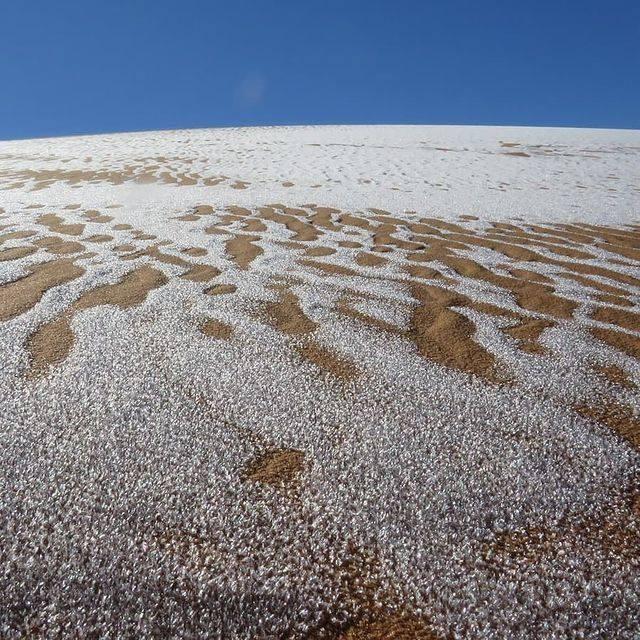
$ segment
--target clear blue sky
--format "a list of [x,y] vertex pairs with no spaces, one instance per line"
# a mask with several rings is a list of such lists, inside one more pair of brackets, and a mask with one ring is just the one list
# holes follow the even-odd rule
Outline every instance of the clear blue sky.
[[640,0],[261,0],[101,0],[4,0],[0,8],[0,139],[114,131],[238,125],[329,123],[433,123],[547,125],[640,128]]

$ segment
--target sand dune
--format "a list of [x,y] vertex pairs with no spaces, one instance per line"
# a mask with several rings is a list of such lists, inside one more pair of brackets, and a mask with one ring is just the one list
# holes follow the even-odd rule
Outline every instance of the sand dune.
[[0,635],[7,637],[438,638],[636,637],[640,622],[640,132],[446,127],[303,127],[158,132],[0,143],[0,510],[1,528]]

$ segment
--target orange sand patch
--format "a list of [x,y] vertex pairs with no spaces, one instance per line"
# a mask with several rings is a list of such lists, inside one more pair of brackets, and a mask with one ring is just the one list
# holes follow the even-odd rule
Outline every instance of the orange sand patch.
[[50,236],[35,240],[33,243],[37,247],[45,249],[50,253],[58,255],[72,254],[82,252],[85,248],[84,244],[74,241],[68,241],[56,236]]
[[343,380],[347,380],[355,378],[359,372],[357,367],[350,361],[337,355],[327,348],[313,340],[305,340],[302,344],[297,346],[296,349],[300,356],[307,360],[323,371]]
[[207,282],[221,274],[220,270],[212,266],[204,264],[195,264],[186,273],[181,276],[183,279],[195,282]]
[[469,300],[464,296],[432,286],[414,283],[411,287],[413,297],[419,302],[412,315],[409,335],[415,342],[419,352],[422,356],[441,365],[479,376],[491,382],[500,382],[504,381],[496,374],[494,357],[473,339],[475,325],[467,318],[449,308],[453,306],[469,306]]
[[61,233],[67,235],[81,235],[86,225],[80,223],[72,224],[66,224],[62,218],[54,214],[45,214],[40,216],[37,220],[38,223],[46,227],[51,231],[57,233]]
[[207,319],[200,327],[200,331],[206,336],[218,339],[229,340],[233,333],[233,327],[223,322],[213,319]]
[[592,328],[591,332],[596,338],[636,359],[640,360],[640,338],[633,335],[610,329],[602,328]]
[[379,267],[388,263],[387,259],[370,253],[362,252],[357,254],[355,261],[359,266],[368,267]]
[[363,622],[352,625],[343,633],[338,636],[336,640],[440,640],[438,636],[431,630],[427,623],[419,618],[411,616],[396,615],[386,617],[370,622]]
[[542,354],[547,351],[539,344],[538,340],[543,331],[548,328],[555,326],[554,322],[548,320],[525,317],[522,317],[518,325],[504,329],[504,332],[519,341],[519,347],[524,351],[531,354]]
[[607,399],[603,399],[596,404],[590,405],[585,404],[574,407],[575,411],[584,417],[594,420],[607,426],[617,433],[634,447],[640,450],[640,417],[630,407],[624,406],[612,400]]
[[27,349],[31,357],[31,365],[27,377],[37,377],[46,373],[50,366],[59,364],[70,354],[75,339],[71,327],[71,318],[79,311],[105,305],[115,305],[121,308],[128,308],[141,304],[151,290],[164,285],[168,281],[163,272],[145,265],[125,275],[119,283],[100,286],[86,292],[66,311],[59,317],[39,327],[30,337],[27,342]]
[[230,294],[234,293],[237,289],[236,285],[230,284],[225,284],[221,283],[212,286],[204,290],[204,293],[208,295],[219,295]]
[[27,246],[19,246],[3,250],[0,250],[0,262],[16,260],[22,258],[31,254],[37,250],[33,247]]
[[226,251],[241,269],[247,269],[253,260],[263,253],[263,249],[254,243],[260,239],[260,236],[250,235],[236,235],[225,243]]
[[208,254],[207,249],[195,247],[188,248],[182,249],[182,253],[186,253],[184,254],[195,257],[200,257]]
[[615,365],[594,365],[593,368],[597,373],[605,377],[610,383],[629,389],[634,389],[636,386],[622,369]]
[[85,273],[85,269],[74,264],[73,260],[63,259],[58,259],[31,267],[26,275],[14,281],[0,285],[0,320],[4,321],[15,317],[27,311],[37,304],[49,289],[66,283],[81,276]]
[[267,316],[267,321],[271,326],[288,335],[301,335],[313,332],[317,325],[305,315],[300,305],[297,297],[285,286],[279,287],[280,293],[280,300],[277,302],[270,302],[265,305],[265,309]]
[[301,474],[305,467],[305,454],[301,451],[295,449],[281,448],[268,451],[249,463],[244,474],[245,479],[273,486],[281,489],[292,488],[299,484]]

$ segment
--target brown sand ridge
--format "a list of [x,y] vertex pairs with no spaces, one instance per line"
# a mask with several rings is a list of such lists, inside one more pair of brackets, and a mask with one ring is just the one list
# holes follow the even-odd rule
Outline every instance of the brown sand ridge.
[[[640,286],[640,280],[614,270],[599,266],[577,262],[569,262],[545,256],[538,252],[511,242],[506,239],[500,241],[466,233],[448,233],[440,232],[441,241],[453,242],[457,243],[457,248],[470,248],[474,245],[495,251],[514,260],[529,262],[537,262],[554,266],[562,267],[570,272],[585,275],[599,276],[634,286]],[[448,244],[451,248],[455,248],[452,244]],[[425,237],[425,242],[430,242]]]
[[70,240],[65,240],[57,236],[48,236],[34,240],[32,244],[40,248],[44,249],[50,253],[58,255],[63,255],[77,253],[81,252],[85,250],[85,246],[79,242]]
[[628,290],[618,287],[603,283],[597,280],[576,274],[568,273],[561,273],[558,275],[572,280],[586,287],[592,288],[603,293],[619,296],[628,296],[629,294]]
[[36,232],[27,230],[20,230],[6,233],[0,235],[0,245],[7,241],[19,239],[22,239],[36,235]]
[[267,227],[261,221],[254,218],[249,218],[244,221],[244,225],[243,230],[247,232],[253,233],[257,233],[266,231]]
[[309,259],[305,259],[297,261],[301,266],[311,267],[320,271],[327,275],[334,276],[357,276],[358,272],[356,270],[340,265]]
[[134,230],[131,234],[134,239],[142,241],[153,240],[157,238],[157,236],[150,234],[145,233],[139,230]]
[[230,284],[219,283],[208,288],[204,290],[204,293],[208,295],[221,295],[234,293],[237,289],[236,285]]
[[220,270],[210,265],[198,263],[194,264],[178,256],[160,251],[161,244],[156,244],[149,247],[135,251],[122,257],[123,260],[132,260],[144,256],[152,258],[163,263],[187,269],[180,277],[183,279],[198,282],[207,282],[221,274]]
[[485,544],[482,553],[485,562],[497,568],[506,563],[516,562],[531,565],[564,553],[563,546],[586,549],[593,553],[602,553],[613,554],[636,563],[640,558],[640,513],[634,509],[633,493],[624,505],[604,506],[599,513],[592,515],[580,515],[560,520],[553,528],[537,525],[514,531],[504,531]]
[[607,251],[630,259],[636,261],[640,260],[640,232],[636,229],[631,228],[625,229],[615,228],[598,225],[592,225],[584,223],[570,225],[561,225],[561,227],[569,232],[573,232],[576,237],[586,238],[585,242],[591,241],[594,245]]
[[293,488],[299,483],[299,477],[305,467],[305,454],[300,450],[285,448],[280,449],[271,449],[250,462],[245,471],[245,479],[270,485],[279,488]]
[[195,282],[208,282],[219,275],[220,275],[221,271],[215,267],[205,264],[193,264],[186,273],[181,276],[183,279]]
[[141,257],[149,257],[162,263],[184,268],[187,269],[191,267],[192,263],[178,256],[160,251],[160,244],[154,244],[154,245],[141,249],[139,249],[129,254],[121,257],[124,260],[132,260]]
[[121,308],[129,308],[140,304],[146,299],[148,292],[165,284],[167,279],[163,272],[148,266],[144,265],[124,275],[119,283],[100,286],[84,293],[70,308],[57,318],[40,326],[28,339],[27,349],[31,357],[31,365],[28,375],[34,377],[44,374],[50,366],[59,364],[68,356],[73,346],[74,336],[70,326],[73,315],[79,311],[103,305],[115,305]]
[[115,305],[121,308],[127,308],[139,305],[144,301],[150,291],[164,285],[168,280],[162,271],[146,265],[142,265],[124,276],[119,283],[103,285],[84,293],[74,305],[75,310],[82,310],[102,305]]
[[249,217],[252,215],[252,211],[246,208],[233,205],[226,206],[226,210],[240,218]]
[[537,341],[545,329],[555,326],[554,322],[548,320],[526,317],[522,317],[517,325],[503,329],[503,332],[520,342],[520,349],[528,353],[535,354],[541,354],[545,353],[545,348]]
[[435,269],[418,264],[406,264],[404,268],[405,272],[410,276],[414,278],[425,279],[431,280],[432,279],[444,279],[444,276],[440,272]]
[[610,383],[629,389],[633,389],[637,386],[632,382],[623,369],[615,365],[594,365],[593,368],[597,373],[605,377]]
[[617,433],[634,447],[640,450],[640,416],[631,407],[625,406],[611,399],[603,398],[596,403],[598,404],[588,405],[585,404],[574,407],[575,411],[584,417],[594,420],[607,426]]
[[596,338],[636,359],[640,360],[640,338],[634,335],[606,328],[592,328],[591,332]]
[[200,257],[208,254],[207,249],[195,247],[190,247],[182,250],[182,253],[186,253],[184,254],[195,257]]
[[507,267],[507,269],[511,274],[515,278],[521,280],[538,282],[546,284],[552,283],[551,278],[542,274],[530,270]]
[[470,259],[447,257],[445,263],[462,276],[482,280],[511,291],[515,296],[518,304],[521,308],[541,313],[547,313],[562,318],[571,318],[578,305],[574,302],[561,297],[555,294],[553,288],[547,285],[525,281],[498,275],[474,261]]
[[444,366],[480,376],[491,382],[500,382],[504,380],[496,374],[494,357],[473,339],[475,328],[474,322],[449,308],[453,306],[463,307],[469,305],[469,300],[465,296],[432,286],[414,283],[411,287],[412,295],[419,303],[412,314],[409,335],[415,342],[421,355]]
[[268,302],[265,306],[265,310],[267,315],[266,319],[269,324],[283,333],[295,336],[310,333],[316,330],[317,325],[305,315],[299,303],[297,296],[285,285],[275,285],[274,288],[280,291],[280,298],[278,302]]
[[[409,612],[407,606],[397,595],[396,590],[384,584],[381,578],[382,571],[380,557],[375,551],[348,541],[347,548],[349,552],[345,559],[336,563],[327,563],[326,572],[331,578],[337,589],[336,600],[336,610],[326,616],[332,621],[321,619],[311,632],[306,636],[307,640],[387,640],[444,640],[433,632],[427,620]],[[318,559],[318,564],[322,564],[322,559]]]
[[604,307],[600,306],[590,315],[593,319],[603,323],[615,325],[626,329],[632,331],[640,332],[640,315],[631,311],[610,307]]
[[323,371],[343,380],[349,380],[355,378],[359,373],[358,368],[350,361],[337,355],[330,350],[314,340],[306,340],[295,348],[301,357],[310,362]]
[[[279,205],[266,207],[260,207],[258,210],[261,218],[284,225],[289,231],[293,232],[292,240],[304,242],[316,240],[320,236],[320,231],[312,225],[300,220],[294,213],[301,211],[295,210]],[[275,211],[277,207],[280,211]],[[303,210],[302,215],[306,215]]]
[[0,177],[11,177],[14,179],[22,181],[22,187],[26,181],[32,181],[36,184],[32,190],[37,191],[48,187],[57,182],[64,182],[71,185],[87,182],[104,181],[115,185],[122,184],[128,176],[124,173],[115,171],[65,170],[24,170],[0,175]]
[[[215,186],[226,181],[227,177],[209,177],[203,178],[200,174],[193,172],[159,170],[164,167],[171,167],[167,158],[162,158],[154,161],[154,165],[144,161],[139,163],[128,165],[118,170],[80,170],[76,169],[68,170],[61,169],[49,170],[45,169],[35,170],[27,169],[15,171],[8,171],[0,172],[0,180],[7,181],[13,181],[4,189],[19,189],[24,188],[27,182],[33,182],[31,191],[39,191],[61,182],[72,187],[84,184],[106,183],[117,186],[129,182],[140,184],[170,184],[180,186],[192,186],[201,183],[206,186]],[[245,189],[250,183],[236,179],[230,186],[235,189]]]
[[355,261],[359,266],[368,267],[379,267],[384,265],[388,263],[387,259],[377,255],[365,252],[361,252],[356,255]]
[[438,636],[431,630],[426,622],[414,616],[392,615],[370,622],[364,622],[353,625],[338,637],[338,640],[440,640]]
[[88,210],[82,215],[91,222],[95,223],[104,224],[113,221],[113,217],[105,214],[101,214],[95,210]]
[[366,300],[371,304],[375,304],[376,299],[369,296],[364,296],[360,294],[351,293],[350,295],[343,295],[337,304],[336,308],[338,312],[377,330],[384,331],[395,334],[401,334],[402,332],[398,327],[373,316],[366,314],[353,307],[351,298],[355,298],[361,300]]
[[317,324],[306,316],[300,305],[298,298],[287,285],[273,285],[273,288],[280,292],[280,298],[278,302],[270,302],[265,305],[266,319],[267,323],[282,332],[290,336],[304,336],[305,340],[295,345],[295,349],[300,356],[324,371],[338,378],[346,380],[355,377],[358,373],[356,366],[349,361],[337,355],[308,336],[316,330]]
[[66,224],[62,218],[54,214],[45,214],[40,216],[37,220],[38,223],[48,228],[51,232],[64,234],[67,235],[82,235],[85,225],[80,223],[72,224]]
[[[429,304],[421,302],[414,313],[410,335],[419,344],[422,355],[440,363],[496,381],[493,357],[475,342],[475,324],[451,308],[458,306],[514,320],[516,324],[500,330],[516,340],[519,348],[529,354],[544,355],[539,339],[544,330],[553,327],[557,319],[571,320],[579,303],[556,293],[554,280],[558,277],[569,277],[580,284],[600,292],[600,296],[589,295],[593,301],[616,306],[596,308],[593,317],[608,325],[635,330],[639,315],[619,307],[632,305],[625,288],[592,279],[596,277],[625,285],[640,285],[640,280],[614,269],[595,264],[594,247],[636,250],[639,234],[636,228],[623,230],[579,225],[527,225],[495,221],[485,230],[470,229],[463,224],[434,218],[402,219],[380,209],[351,213],[311,204],[298,208],[272,204],[257,209],[256,215],[248,208],[229,206],[218,224],[223,225],[243,220],[246,229],[262,229],[248,224],[253,219],[264,227],[257,218],[284,226],[292,235],[289,241],[273,241],[294,250],[304,250],[304,257],[297,263],[333,277],[375,277],[356,267],[377,267],[388,261],[374,251],[394,251],[403,253],[409,264],[399,265],[412,280],[409,285],[417,296],[429,291]],[[442,288],[421,288],[415,280],[435,280],[456,287],[459,281],[423,263],[438,261],[459,276],[497,287],[513,295],[516,305],[537,315],[532,317],[507,309],[473,301],[462,295],[444,292]],[[317,239],[324,229],[349,233],[348,228],[366,232],[374,244],[373,252],[362,251],[352,256],[355,268],[317,259],[336,253],[332,246],[305,247],[304,242]],[[268,305],[271,324],[285,333],[304,335],[313,332],[313,324],[300,310],[295,297],[286,296],[278,303]],[[262,251],[252,245],[260,236],[235,235],[226,243],[228,252],[243,269]],[[473,250],[478,247],[501,254],[514,262],[501,265],[501,274],[458,252]],[[355,310],[347,299],[341,299],[337,311],[377,329],[398,333],[397,328]],[[600,338],[629,352],[634,348],[635,336],[602,328]],[[319,345],[308,343],[297,348],[299,352],[318,362]],[[552,275],[521,267],[519,263],[537,263],[554,267],[557,272]],[[337,244],[345,248],[362,248],[362,242],[340,240]],[[449,330],[458,337],[459,348],[452,347]],[[206,291],[211,294],[225,291],[214,286]],[[569,257],[572,262],[557,258],[550,254]],[[333,363],[324,368],[339,370]]]
[[218,226],[229,226],[236,222],[243,221],[245,217],[241,214],[228,213],[226,214],[219,215],[219,218],[216,224]]
[[314,213],[311,214],[309,218],[314,227],[331,231],[339,231],[340,227],[333,222],[332,216],[339,213],[339,210],[325,207],[309,206],[309,207]]
[[218,339],[229,340],[233,333],[233,327],[221,321],[213,319],[207,319],[200,327],[200,331],[206,336]]
[[29,246],[19,246],[1,250],[0,251],[0,262],[17,260],[33,253],[37,250],[33,247]]
[[615,305],[619,306],[630,307],[634,306],[634,304],[631,300],[622,297],[609,294],[597,294],[594,299],[604,304],[611,305]]
[[[483,229],[469,228],[452,222],[430,218],[401,219],[381,210],[349,213],[312,204],[299,209],[281,204],[272,204],[253,210],[232,205],[215,214],[213,225],[205,229],[205,233],[224,233],[225,250],[240,269],[248,270],[263,250],[258,243],[264,235],[273,243],[298,252],[297,264],[336,279],[330,282],[341,289],[335,311],[371,328],[413,339],[421,355],[439,364],[483,378],[493,383],[508,381],[497,370],[495,357],[475,340],[476,325],[456,308],[463,308],[514,321],[500,332],[516,340],[521,351],[538,356],[546,355],[539,341],[541,334],[561,320],[582,321],[573,314],[581,303],[571,299],[573,291],[597,305],[590,312],[591,318],[607,326],[587,328],[595,338],[638,359],[640,355],[640,319],[629,287],[640,287],[640,279],[615,266],[628,264],[614,258],[603,258],[598,249],[636,261],[640,228],[616,229],[591,225],[550,225],[495,222]],[[292,338],[292,348],[298,355],[330,375],[348,381],[358,374],[358,367],[312,337],[318,325],[302,311],[300,303],[289,287],[279,286],[279,300],[264,304],[266,322]],[[408,332],[357,309],[353,302],[367,297],[354,293],[346,278],[388,281],[386,273],[371,270],[390,262],[383,254],[392,252],[398,275],[397,282],[406,284],[416,302]],[[178,256],[160,249],[167,241],[140,248],[134,241],[155,238],[126,224],[114,224],[113,228],[132,231],[134,245],[115,247],[113,251],[131,251],[121,259],[144,257],[182,268],[181,278],[204,284],[221,274],[219,269],[184,258],[208,254],[205,248],[188,247]],[[13,312],[4,304],[0,314],[18,314],[34,305],[65,274],[54,275],[55,268],[38,265],[20,280],[0,286],[0,295],[11,293]],[[65,358],[74,340],[69,323],[59,318],[30,339],[35,352],[46,353],[45,341],[53,345],[41,361],[54,363]],[[465,279],[476,281],[481,291],[498,288],[531,316],[514,309],[479,302],[454,291]],[[635,435],[634,417],[621,408],[609,408],[596,418],[633,440]],[[84,244],[55,235],[34,240],[33,246],[60,255],[81,252]],[[81,235],[84,224],[68,224],[60,215],[48,214],[39,216],[38,222],[57,234]],[[0,261],[19,259],[33,250],[23,245],[0,252]],[[498,271],[470,253],[479,249],[499,254]],[[227,340],[233,331],[211,323],[200,328],[206,334]],[[235,293],[236,285],[220,283],[203,289],[207,296]],[[325,230],[363,236],[363,242],[333,239]],[[90,222],[112,222],[111,217],[89,210],[82,215]],[[33,232],[11,232],[0,235],[0,242],[29,237]],[[206,204],[186,214],[197,219],[215,212]],[[70,262],[58,261],[78,277],[84,271]],[[601,373],[615,384],[623,385],[619,374]],[[568,279],[572,281],[567,294],[557,294],[556,285],[566,286]],[[112,236],[95,236],[87,240],[106,243]],[[78,311],[85,303],[78,301],[69,313]],[[271,238],[275,224],[285,228],[288,233],[277,230]],[[322,259],[338,253],[337,262]],[[323,236],[322,245],[308,245]],[[27,300],[20,307],[12,298]]]
[[305,249],[305,255],[309,257],[322,257],[335,254],[336,250],[332,248],[328,247],[309,247]]
[[72,350],[75,338],[70,325],[70,318],[67,313],[41,326],[29,337],[26,347],[30,357],[30,367],[26,377],[34,378],[46,373],[50,367],[55,366],[64,361]]
[[0,286],[0,321],[11,319],[27,311],[40,301],[45,292],[54,287],[68,282],[79,277],[85,273],[85,269],[75,264],[71,259],[58,259],[30,267],[27,274],[19,279]]
[[252,235],[236,235],[225,243],[225,247],[227,252],[241,269],[247,269],[254,259],[263,253],[263,249],[254,243],[260,239],[260,236]]

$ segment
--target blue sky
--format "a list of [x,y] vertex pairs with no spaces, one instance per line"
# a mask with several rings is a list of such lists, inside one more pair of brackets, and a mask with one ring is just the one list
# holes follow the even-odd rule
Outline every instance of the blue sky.
[[6,1],[0,7],[0,139],[131,130],[270,124],[359,123],[495,124],[640,128],[640,2],[628,0],[535,0],[366,0],[214,0]]

